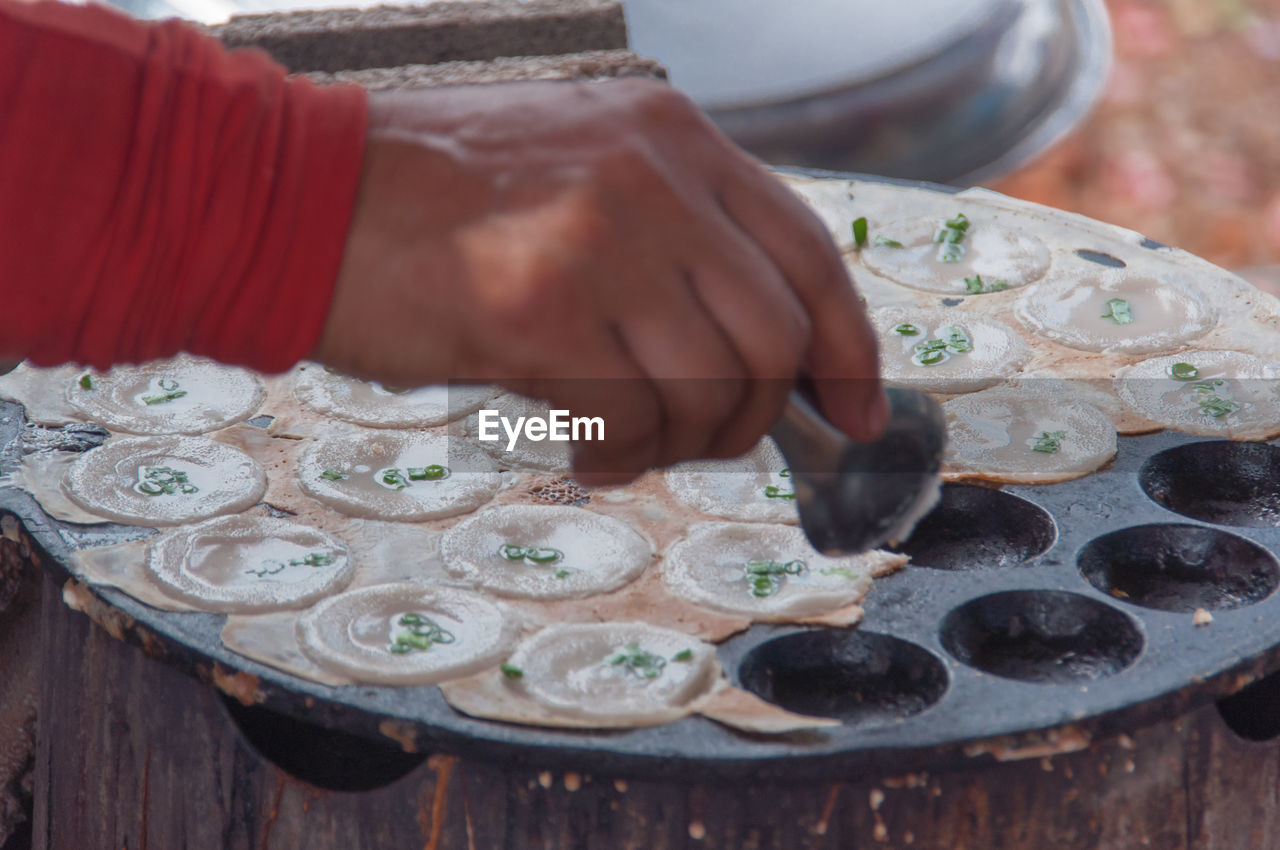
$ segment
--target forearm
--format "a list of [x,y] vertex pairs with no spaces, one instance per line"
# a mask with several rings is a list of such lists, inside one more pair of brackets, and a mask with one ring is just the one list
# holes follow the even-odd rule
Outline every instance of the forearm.
[[100,367],[188,351],[266,370],[282,370],[311,350],[324,323],[360,176],[366,109],[363,91],[347,88],[319,90],[304,81],[286,81],[283,70],[255,51],[229,52],[196,30],[174,22],[141,24],[105,9],[44,3],[30,6],[0,0],[0,221],[0,293],[9,313],[0,353],[48,364],[72,360]]

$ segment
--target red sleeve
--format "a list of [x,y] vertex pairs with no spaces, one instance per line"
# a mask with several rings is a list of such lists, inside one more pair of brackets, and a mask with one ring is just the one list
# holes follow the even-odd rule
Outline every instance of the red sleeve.
[[28,358],[43,366],[71,360],[101,368],[189,351],[271,372],[286,369],[309,352],[320,335],[343,250],[360,174],[367,111],[364,91],[356,87],[316,87],[304,80],[287,80],[283,69],[258,51],[228,51],[193,27],[178,22],[142,23],[103,7],[0,0],[0,305],[0,355]]

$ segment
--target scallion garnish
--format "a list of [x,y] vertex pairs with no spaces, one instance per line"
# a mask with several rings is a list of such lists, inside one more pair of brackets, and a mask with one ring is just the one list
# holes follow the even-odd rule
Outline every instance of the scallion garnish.
[[946,326],[938,329],[938,338],[944,342],[947,350],[953,353],[969,353],[973,351],[972,341],[967,332],[961,326]]
[[[764,494],[766,498],[782,499],[795,499],[796,495],[794,490],[786,490],[778,485],[766,485],[764,489]],[[791,473],[789,468],[784,468],[777,475],[782,478],[791,478]]]
[[333,469],[325,469],[319,476],[322,480],[337,481],[348,479],[348,475],[337,470]]
[[411,612],[401,615],[396,624],[405,629],[394,636],[392,644],[388,647],[388,651],[394,654],[406,654],[411,652],[429,650],[433,645],[454,643],[456,639],[452,633],[442,627],[429,617],[418,612]]
[[693,658],[693,651],[691,648],[687,648],[678,652],[672,656],[672,661],[683,663],[691,662]]
[[407,470],[407,475],[410,481],[427,480],[440,480],[448,477],[451,473],[447,467],[437,464],[430,464],[424,467],[409,467]]
[[1199,376],[1198,370],[1194,365],[1183,362],[1173,363],[1170,369],[1170,376],[1176,380],[1183,381],[1196,380]]
[[275,575],[283,572],[287,565],[283,561],[275,560],[264,560],[262,568],[246,570],[246,574],[254,575],[259,578],[264,578],[270,575]]
[[801,574],[806,568],[806,563],[801,560],[782,562],[770,560],[754,560],[744,563],[743,570],[749,584],[752,595],[758,598],[765,598],[776,593],[780,586],[784,576]]
[[1123,299],[1113,298],[1106,301],[1107,311],[1100,316],[1105,319],[1110,319],[1119,325],[1131,324],[1134,320],[1132,316],[1129,302]]
[[935,236],[935,242],[942,243],[938,255],[938,261],[945,263],[957,263],[964,255],[965,249],[962,243],[971,224],[963,213],[958,213],[955,217],[946,220]]
[[78,383],[80,388],[84,390],[93,390],[92,376],[88,373],[84,373],[79,379]]
[[972,295],[998,292],[1007,290],[1009,285],[1007,281],[1002,279],[997,279],[988,283],[984,282],[980,274],[963,278],[966,294]]
[[1191,389],[1196,393],[1196,401],[1201,413],[1216,418],[1222,418],[1237,412],[1240,408],[1239,404],[1231,400],[1222,398],[1218,393],[1218,388],[1226,386],[1226,382],[1220,378],[1210,381],[1204,381],[1191,384]]
[[667,663],[665,659],[657,655],[644,651],[635,643],[628,643],[605,660],[610,666],[622,666],[626,672],[643,679],[653,679],[660,676]]
[[329,566],[333,564],[335,559],[334,555],[322,552],[313,552],[302,558],[293,558],[288,561],[289,566],[305,566],[318,567]]
[[920,332],[919,328],[914,325],[907,323],[902,323],[893,328],[893,331],[898,334],[906,336],[914,336],[919,334]]
[[134,486],[135,491],[149,496],[170,495],[179,493],[188,495],[198,493],[198,487],[190,483],[186,472],[168,467],[152,466],[143,466],[138,469],[139,480]]
[[861,248],[867,243],[867,234],[868,226],[866,217],[859,217],[852,222],[852,233],[856,247]]
[[[524,563],[534,566],[548,566],[564,559],[564,554],[561,550],[551,547],[543,547],[527,546],[511,543],[505,543],[499,547],[498,554],[505,560]],[[563,579],[568,577],[572,574],[569,569],[559,568],[553,574],[556,579]]]
[[511,679],[518,679],[523,678],[524,673],[521,667],[508,663],[501,663],[500,670],[504,677]]
[[1036,452],[1049,454],[1056,453],[1061,449],[1061,442],[1065,439],[1066,433],[1062,431],[1055,431],[1053,432],[1041,432],[1034,438],[1034,442],[1031,448]]
[[396,491],[400,491],[406,488],[409,483],[404,473],[396,468],[391,468],[382,470],[375,474],[375,478],[379,483],[388,488]]
[[881,235],[877,235],[873,241],[873,245],[886,248],[895,249],[900,249],[904,247],[903,243],[897,240]]
[[825,576],[838,576],[850,580],[856,580],[862,577],[859,573],[852,569],[841,567],[833,567],[820,570],[819,574]]

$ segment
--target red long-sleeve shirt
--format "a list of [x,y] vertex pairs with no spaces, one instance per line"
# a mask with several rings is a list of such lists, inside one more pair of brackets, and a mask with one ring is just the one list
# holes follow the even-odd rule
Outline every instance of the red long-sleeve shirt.
[[286,80],[284,70],[258,51],[228,51],[193,27],[176,22],[143,23],[103,7],[0,1],[0,357],[28,358],[42,365],[73,361],[101,368],[188,351],[268,371],[284,370],[311,351],[323,326],[356,194],[363,152],[367,100],[359,87],[318,88],[303,80]]

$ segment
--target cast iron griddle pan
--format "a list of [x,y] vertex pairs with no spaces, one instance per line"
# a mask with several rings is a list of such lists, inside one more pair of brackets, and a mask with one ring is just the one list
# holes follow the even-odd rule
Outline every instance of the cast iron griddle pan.
[[[758,625],[720,645],[720,658],[732,681],[790,710],[839,718],[840,728],[786,736],[745,736],[698,716],[653,728],[603,732],[554,730],[473,719],[452,710],[436,687],[327,686],[300,679],[232,653],[219,640],[223,615],[159,612],[112,588],[92,590],[105,605],[126,616],[125,637],[181,669],[207,679],[215,666],[256,677],[256,700],[263,707],[310,723],[423,752],[446,752],[492,761],[607,775],[751,781],[829,779],[871,771],[941,769],[979,757],[1013,757],[1074,748],[1178,714],[1234,691],[1280,666],[1280,493],[1280,446],[1263,443],[1232,443],[1165,432],[1120,439],[1114,463],[1087,478],[1055,485],[990,487],[945,484],[941,503],[903,547],[913,562],[898,574],[877,581],[856,630]],[[0,488],[0,510],[16,514],[50,557],[42,559],[61,581],[69,576],[68,555],[74,548],[151,534],[151,530],[109,525],[78,526],[51,521],[25,493]],[[0,407],[1,461],[13,464],[20,450],[21,408]],[[1197,608],[1212,614],[1210,625],[1193,625]]]

